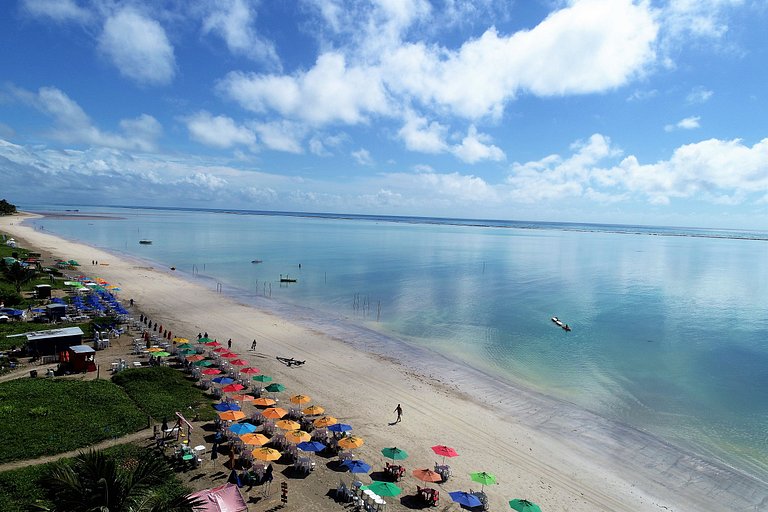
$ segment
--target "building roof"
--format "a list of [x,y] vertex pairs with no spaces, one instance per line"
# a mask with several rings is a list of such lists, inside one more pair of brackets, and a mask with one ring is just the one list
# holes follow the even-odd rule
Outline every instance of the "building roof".
[[28,341],[35,341],[43,339],[59,338],[79,335],[83,336],[84,334],[80,327],[69,327],[65,328],[41,331],[37,331],[24,333],[26,336]]
[[70,346],[69,349],[70,350],[75,353],[95,353],[95,350],[91,347],[87,345],[73,345],[75,346]]

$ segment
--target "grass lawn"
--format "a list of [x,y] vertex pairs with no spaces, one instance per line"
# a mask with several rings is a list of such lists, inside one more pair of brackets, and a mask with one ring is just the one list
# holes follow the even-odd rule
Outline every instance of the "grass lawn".
[[196,417],[201,420],[212,420],[215,416],[215,411],[212,407],[214,400],[199,389],[193,386],[191,381],[181,371],[168,367],[161,367],[130,369],[121,372],[113,376],[113,382],[122,387],[126,392],[144,412],[159,420],[165,417],[171,419],[177,411],[182,413],[189,419]]
[[88,446],[105,439],[122,436],[139,430],[147,425],[147,417],[121,388],[108,381],[102,380],[85,381],[62,379],[22,379],[0,383],[0,447],[0,462],[32,458],[59,453]]

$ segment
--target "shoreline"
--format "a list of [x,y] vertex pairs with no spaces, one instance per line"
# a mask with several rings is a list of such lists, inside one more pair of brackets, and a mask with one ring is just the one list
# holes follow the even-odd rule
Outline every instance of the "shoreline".
[[[50,252],[84,261],[95,258],[110,265],[97,267],[100,276],[121,287],[122,298],[133,297],[149,316],[189,337],[202,329],[224,339],[232,336],[236,350],[245,353],[255,335],[259,352],[307,359],[306,369],[281,370],[291,376],[283,380],[289,390],[317,396],[318,403],[352,416],[345,417],[367,441],[360,451],[368,461],[378,466],[377,448],[399,445],[411,452],[407,467],[431,467],[435,458],[428,447],[434,444],[453,445],[462,456],[450,461],[455,475],[444,485],[443,490],[469,490],[469,471],[487,471],[497,475],[500,485],[487,489],[492,509],[508,508],[507,500],[521,496],[541,504],[544,510],[708,510],[727,506],[732,510],[757,510],[768,497],[768,484],[726,466],[705,460],[627,426],[611,422],[568,404],[498,380],[479,371],[458,367],[450,359],[407,345],[410,361],[404,361],[401,353],[404,343],[363,327],[351,328],[335,318],[320,322],[311,315],[280,315],[280,307],[267,307],[259,300],[254,304],[206,289],[197,278],[191,280],[121,254],[120,256],[13,222],[21,216],[0,218],[0,226],[30,248],[44,248]],[[397,402],[404,403],[404,422],[394,427],[388,426]]]

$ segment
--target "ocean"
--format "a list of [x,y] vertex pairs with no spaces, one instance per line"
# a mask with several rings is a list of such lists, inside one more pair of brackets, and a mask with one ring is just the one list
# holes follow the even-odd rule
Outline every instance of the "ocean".
[[[718,460],[765,480],[768,474],[768,233],[684,228],[264,212],[22,205],[24,210],[50,212],[76,208],[83,217],[39,219],[33,225],[64,237],[175,269],[179,274],[247,301],[279,307],[282,314],[306,316],[308,311],[351,325],[365,327],[416,347],[443,354],[454,362],[572,404],[705,457]],[[550,320],[555,315],[573,330],[566,332]],[[280,283],[280,276],[295,278],[296,283]],[[153,240],[151,245],[138,244],[141,239]]]

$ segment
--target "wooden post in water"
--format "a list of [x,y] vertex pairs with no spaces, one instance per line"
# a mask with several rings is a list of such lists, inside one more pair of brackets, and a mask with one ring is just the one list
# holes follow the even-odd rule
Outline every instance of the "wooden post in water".
[[379,300],[377,304],[377,321],[378,323],[380,319],[381,307],[381,301]]

